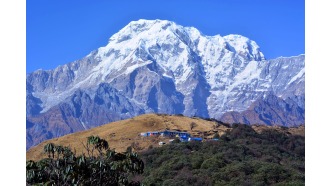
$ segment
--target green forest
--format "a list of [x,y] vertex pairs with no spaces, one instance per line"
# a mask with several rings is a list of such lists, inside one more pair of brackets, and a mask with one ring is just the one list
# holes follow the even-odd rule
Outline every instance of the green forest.
[[177,185],[236,185],[305,185],[305,137],[281,132],[271,129],[264,130],[260,134],[254,131],[251,126],[242,124],[233,124],[233,129],[221,136],[213,136],[219,140],[213,140],[201,142],[194,141],[186,142],[180,142],[176,140],[172,143],[157,148],[150,146],[148,150],[137,153],[130,148],[124,153],[118,153],[111,149],[111,144],[95,135],[88,138],[84,148],[89,149],[87,154],[77,156],[70,148],[58,146],[54,144],[47,144],[43,151],[48,154],[48,158],[36,162],[27,160],[26,169],[26,177],[27,185],[146,185],[160,185],[164,186]]
[[305,177],[305,138],[302,136],[296,136],[278,132],[273,129],[266,130],[259,134],[254,131],[249,125],[239,124],[234,124],[233,130],[220,137],[219,141],[196,142],[196,141],[181,143],[170,144],[159,148],[153,148],[146,151],[140,155],[145,163],[145,167],[143,175],[143,183],[146,185],[161,185],[165,186],[174,185],[231,185],[235,186],[240,185],[304,185]]

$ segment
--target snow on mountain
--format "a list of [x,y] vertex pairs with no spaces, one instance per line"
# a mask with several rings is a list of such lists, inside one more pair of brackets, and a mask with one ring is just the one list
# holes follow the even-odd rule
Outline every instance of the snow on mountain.
[[[242,36],[236,35],[231,35],[223,37],[219,35],[212,37],[202,35],[197,29],[190,27],[186,28],[169,21],[155,20],[140,20],[138,21],[133,21],[109,39],[109,43],[88,55],[82,60],[89,61],[93,61],[93,66],[85,70],[74,67],[80,64],[74,63],[58,67],[49,73],[50,77],[45,81],[53,81],[56,85],[51,86],[40,89],[34,92],[35,96],[41,98],[44,104],[42,112],[46,111],[53,106],[60,102],[79,88],[88,88],[96,85],[102,82],[109,82],[122,74],[128,74],[137,68],[151,63],[151,61],[156,61],[165,72],[165,76],[173,75],[176,84],[185,81],[189,75],[193,72],[194,64],[201,61],[209,78],[208,82],[215,85],[220,83],[216,78],[220,71],[225,70],[232,64],[232,57],[236,53],[244,58],[259,60],[265,59],[259,49],[258,45],[254,42]],[[35,73],[45,73],[42,70]],[[60,73],[64,74],[62,78]],[[64,86],[57,86],[61,84]]]
[[[94,121],[87,116],[99,117],[98,122],[93,125],[99,125],[112,121],[126,118],[143,113],[153,112],[173,114],[184,114],[190,116],[210,117],[220,119],[223,114],[231,111],[242,112],[248,109],[255,101],[260,100],[270,94],[279,97],[284,100],[293,98],[304,111],[304,55],[286,58],[279,58],[267,61],[255,41],[240,35],[216,36],[206,36],[194,27],[184,27],[170,21],[162,20],[141,20],[133,21],[109,38],[108,44],[93,51],[84,58],[51,70],[39,70],[27,75],[27,113],[28,119],[49,116],[54,108],[61,104],[68,103],[74,105],[69,98],[78,91],[83,91],[91,100],[90,104],[95,105],[95,110],[89,108],[90,113],[82,117],[77,115],[79,122],[87,128],[86,124]],[[99,96],[97,92],[101,85],[109,86],[113,90],[112,99],[105,102],[97,102]],[[115,119],[93,113],[100,110],[115,114]],[[122,98],[113,106],[109,106],[116,97]],[[88,109],[88,104],[78,108],[82,111]],[[67,115],[62,109],[62,115]],[[291,124],[283,122],[286,126]],[[119,103],[125,103],[122,107]],[[50,132],[53,128],[47,128]]]

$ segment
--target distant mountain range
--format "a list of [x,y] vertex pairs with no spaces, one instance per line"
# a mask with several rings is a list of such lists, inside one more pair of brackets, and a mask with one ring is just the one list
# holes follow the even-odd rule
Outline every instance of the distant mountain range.
[[184,27],[170,21],[162,20],[138,20],[130,23],[110,38],[108,44],[93,51],[84,58],[51,70],[38,70],[26,75],[26,108],[27,118],[26,127],[27,149],[45,140],[82,130],[88,129],[114,121],[129,118],[146,113],[182,114],[188,116],[195,116],[207,118],[215,118],[224,122],[253,124],[257,123],[271,125],[295,126],[305,124],[305,55],[266,60],[259,47],[255,42],[243,36],[237,35],[219,36],[205,36],[194,27]]

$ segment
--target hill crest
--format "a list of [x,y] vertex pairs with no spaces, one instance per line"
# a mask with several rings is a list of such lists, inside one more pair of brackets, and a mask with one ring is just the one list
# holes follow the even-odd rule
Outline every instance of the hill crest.
[[[144,132],[152,131],[171,130],[175,130],[187,132],[196,137],[202,137],[205,139],[211,139],[216,132],[221,136],[227,131],[231,129],[230,125],[218,122],[215,120],[207,120],[195,117],[191,118],[179,115],[151,114],[145,114],[132,118],[114,122],[91,129],[70,134],[61,137],[48,140],[45,141],[36,146],[29,149],[26,154],[26,160],[39,160],[47,156],[43,152],[43,148],[45,144],[52,143],[64,146],[69,146],[79,154],[86,153],[82,144],[86,142],[87,136],[96,135],[108,141],[111,149],[114,149],[118,152],[123,152],[130,146],[134,146],[134,151],[143,151],[151,146],[155,147],[159,146],[160,141],[168,143],[169,138],[163,137],[142,137],[140,134]],[[304,135],[304,126],[296,128],[272,127],[273,128],[295,134]],[[254,130],[257,132],[270,128],[270,126],[260,125],[253,125]],[[194,124],[192,128],[192,123]]]

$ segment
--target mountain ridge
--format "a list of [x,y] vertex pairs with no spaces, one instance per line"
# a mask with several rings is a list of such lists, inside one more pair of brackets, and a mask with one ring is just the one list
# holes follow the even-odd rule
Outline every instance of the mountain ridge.
[[[209,117],[219,119],[229,111],[242,112],[248,109],[253,103],[270,94],[285,100],[293,99],[288,106],[298,105],[300,114],[287,113],[292,119],[283,121],[280,125],[296,125],[290,122],[295,120],[304,121],[304,70],[305,55],[266,60],[259,47],[255,42],[243,36],[237,35],[219,36],[206,36],[195,28],[180,26],[173,22],[160,20],[138,20],[130,23],[118,32],[109,38],[108,44],[93,51],[81,59],[58,67],[52,70],[38,70],[27,75],[27,121],[29,125],[27,129],[27,148],[36,144],[50,136],[55,137],[79,130],[83,130],[110,122],[135,116],[146,113],[183,114],[189,116]],[[274,115],[282,115],[283,109],[275,109]],[[45,118],[53,117],[52,123]],[[60,129],[65,125],[66,130]],[[81,90],[81,95],[77,94]]]

